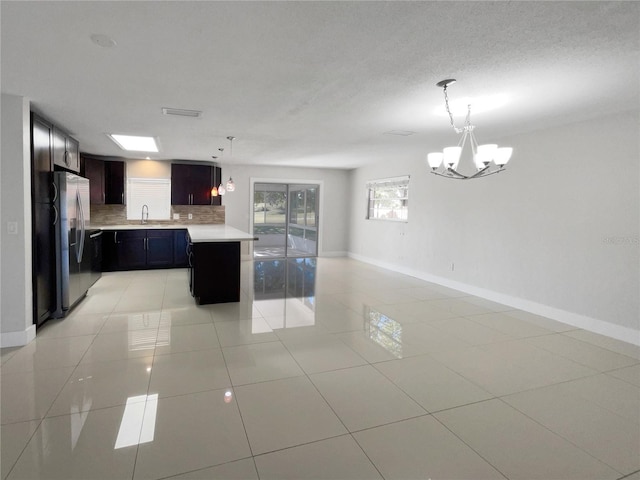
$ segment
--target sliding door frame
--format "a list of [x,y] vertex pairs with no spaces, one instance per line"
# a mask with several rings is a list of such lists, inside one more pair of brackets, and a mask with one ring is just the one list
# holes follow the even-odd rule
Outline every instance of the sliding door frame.
[[[319,190],[317,221],[317,230],[318,234],[317,243],[317,257],[322,256],[323,250],[323,235],[321,231],[324,224],[324,181],[320,180],[283,178],[277,177],[270,178],[260,177],[250,177],[249,202],[249,231],[254,232],[254,211],[253,213],[255,184],[266,183],[294,185],[317,185]],[[287,197],[287,213],[289,199]],[[253,252],[250,253],[253,257]]]

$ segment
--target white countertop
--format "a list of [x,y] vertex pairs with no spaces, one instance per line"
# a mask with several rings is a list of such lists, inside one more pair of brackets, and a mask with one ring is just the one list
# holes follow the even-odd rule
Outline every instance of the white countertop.
[[129,230],[152,229],[186,229],[193,225],[175,224],[158,224],[148,223],[144,224],[138,223],[140,224],[130,224],[108,225],[90,225],[86,228],[89,230],[95,229],[96,230]]
[[188,232],[192,242],[197,243],[222,242],[255,240],[258,238],[253,235],[230,226],[226,225],[192,225],[187,227]]
[[190,224],[186,225],[182,224],[156,224],[148,223],[146,224],[99,225],[92,225],[87,229],[116,230],[139,230],[143,229],[147,230],[156,229],[186,229],[193,243],[221,242],[255,240],[258,238],[251,234],[227,225]]

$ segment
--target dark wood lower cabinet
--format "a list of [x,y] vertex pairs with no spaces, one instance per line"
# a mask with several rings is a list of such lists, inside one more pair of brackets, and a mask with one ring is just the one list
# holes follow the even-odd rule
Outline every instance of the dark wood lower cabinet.
[[192,295],[198,304],[209,304],[235,302],[240,301],[240,242],[211,242],[207,243],[190,243],[190,287]]
[[188,244],[188,234],[186,230],[174,230],[174,267],[188,267],[188,254],[187,250]]
[[120,270],[125,270],[142,269],[146,268],[147,263],[146,248],[146,238],[147,234],[146,230],[131,230],[129,231],[119,231],[116,242],[118,266]]
[[[102,265],[103,271],[117,271],[162,268],[187,267],[186,252],[186,230],[162,229],[145,229],[143,230],[128,230],[108,231],[104,232],[102,245],[103,255]],[[180,248],[185,251],[184,258],[177,255],[177,239],[182,239]]]
[[169,268],[174,266],[174,232],[171,230],[148,230],[146,241],[146,262],[148,267],[157,268]]

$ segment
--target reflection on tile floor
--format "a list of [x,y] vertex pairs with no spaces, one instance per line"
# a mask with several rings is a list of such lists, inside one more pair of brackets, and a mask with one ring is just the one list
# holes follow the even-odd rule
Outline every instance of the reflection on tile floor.
[[420,280],[344,258],[262,259],[242,263],[242,295],[239,303],[196,306],[189,295],[185,269],[106,273],[67,319],[48,322],[30,345],[1,351],[1,479],[75,478],[294,479],[402,479],[431,478],[470,479],[615,479],[640,477],[640,348]]

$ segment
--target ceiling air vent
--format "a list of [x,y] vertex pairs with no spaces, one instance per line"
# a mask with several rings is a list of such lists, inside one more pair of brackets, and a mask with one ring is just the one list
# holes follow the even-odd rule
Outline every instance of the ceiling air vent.
[[163,115],[170,115],[188,117],[197,118],[201,117],[202,113],[201,111],[182,109],[163,107],[162,110]]

